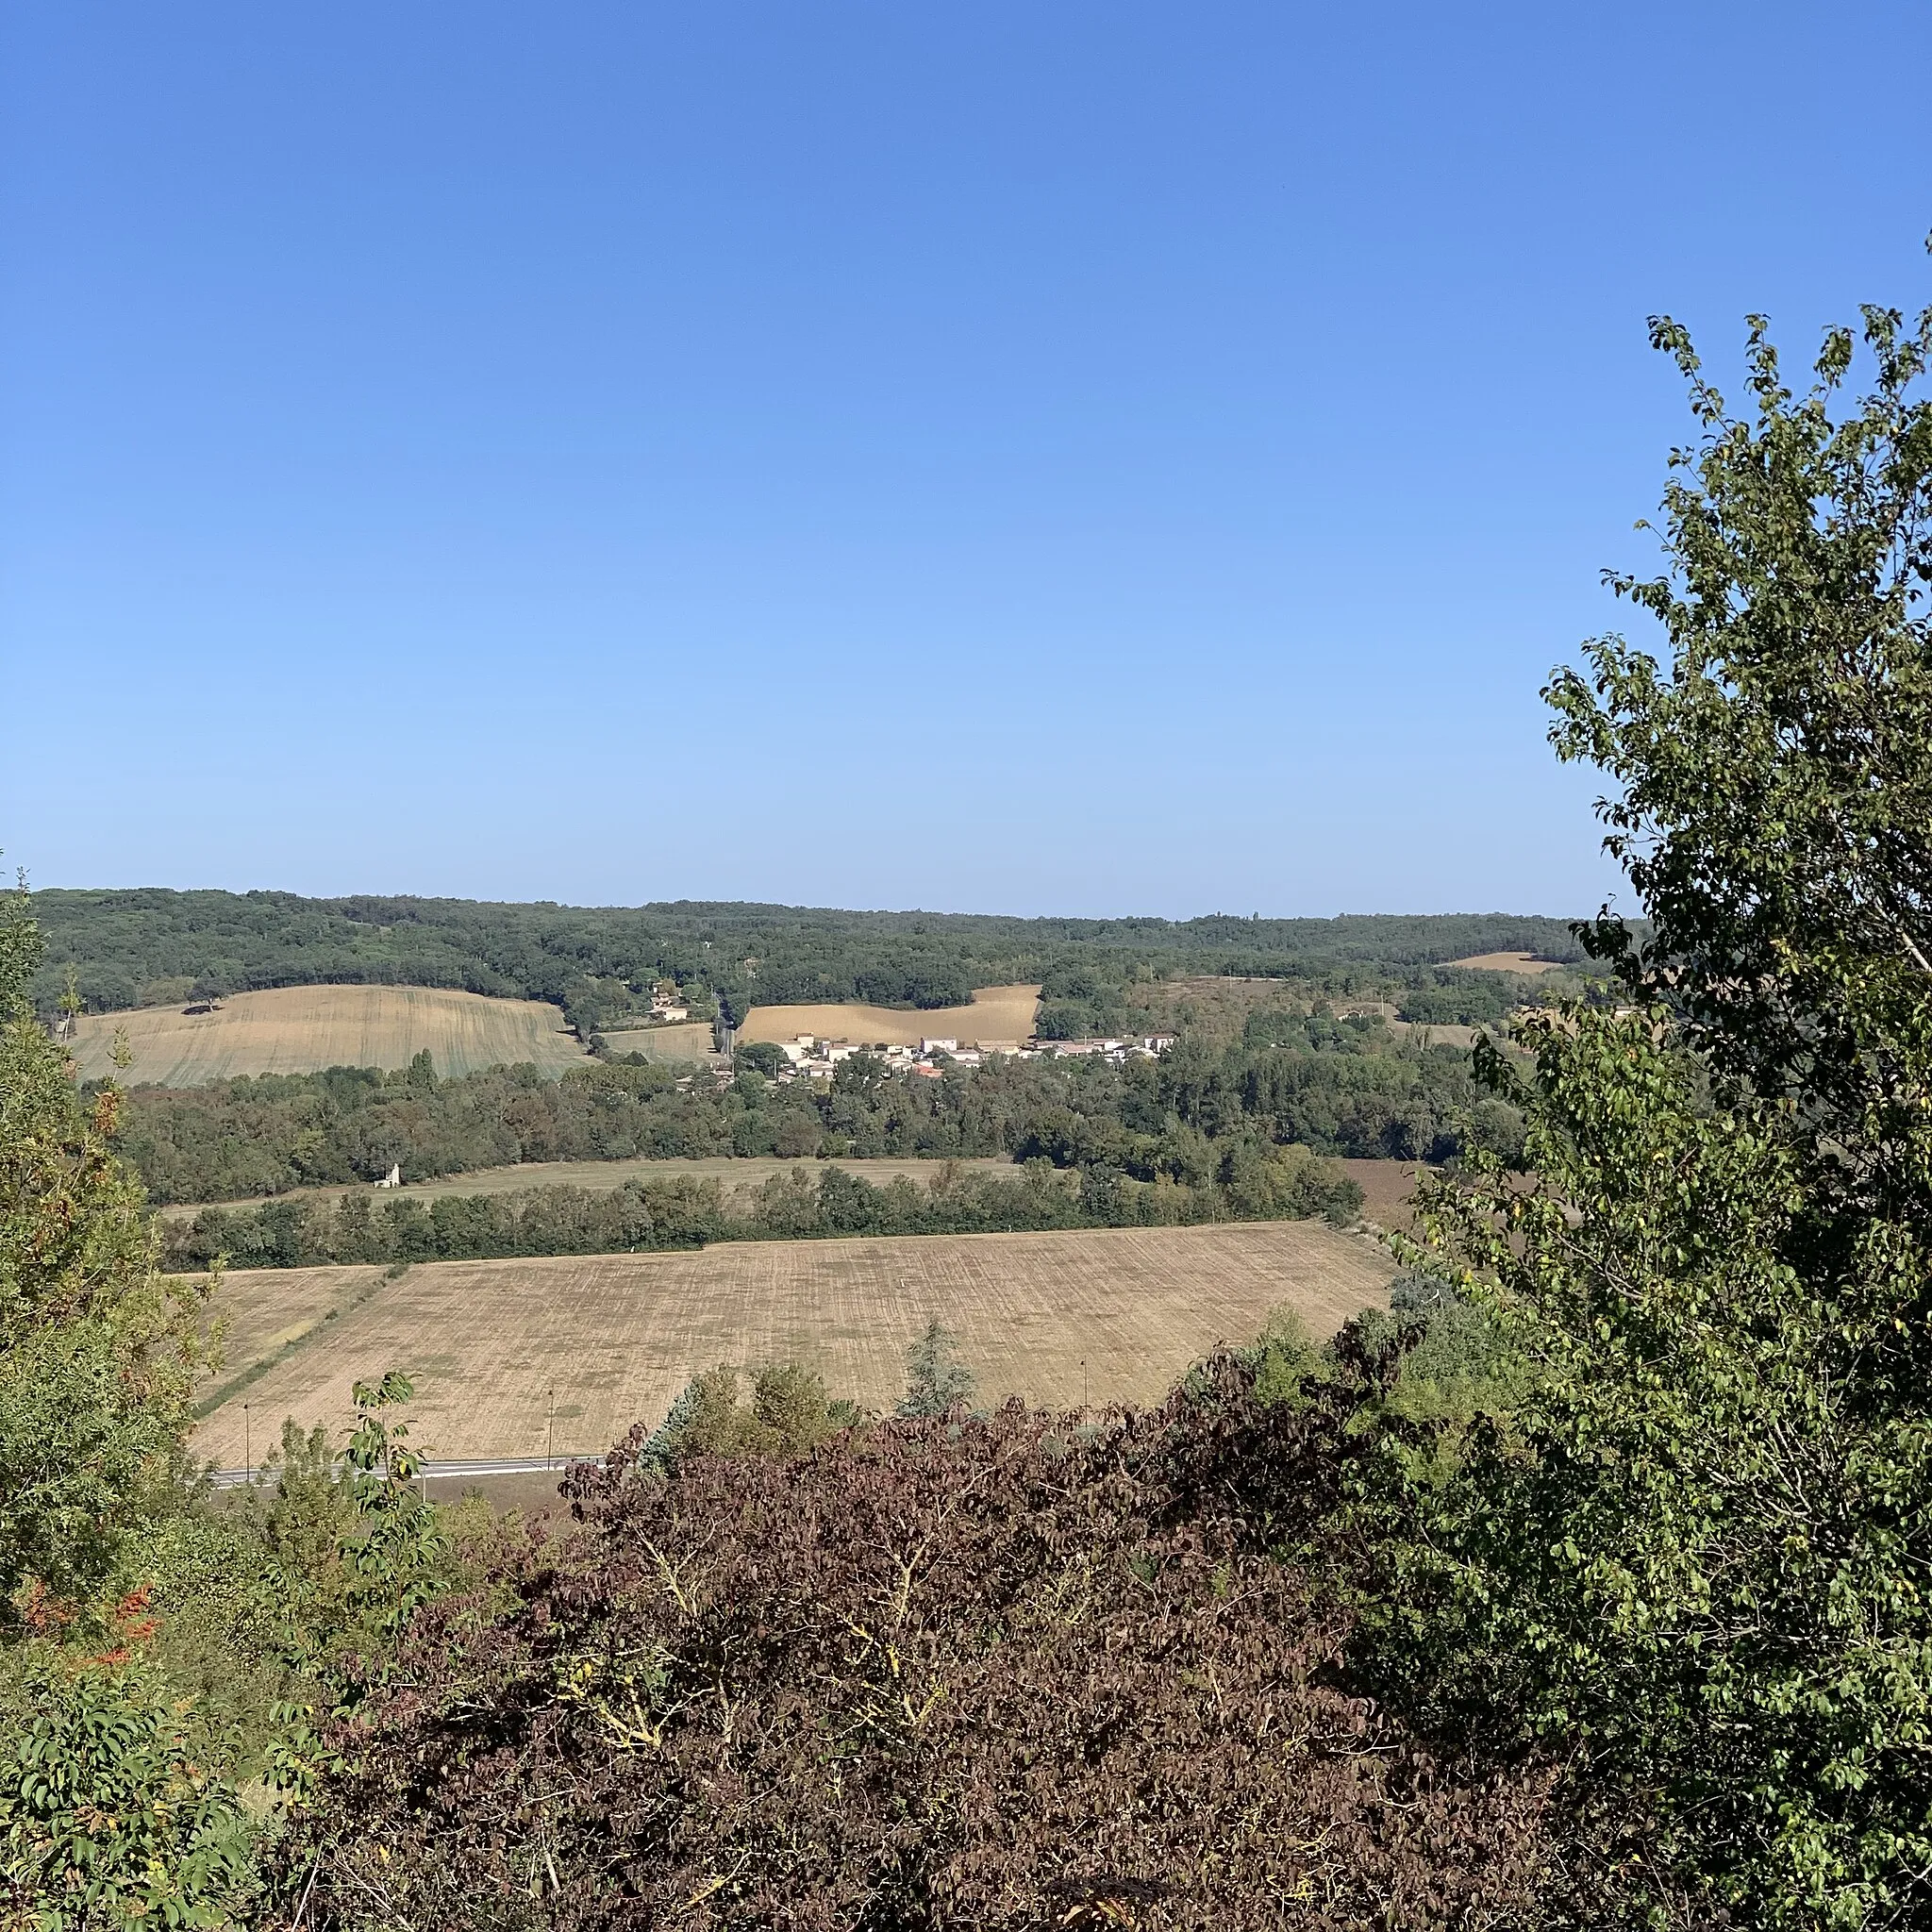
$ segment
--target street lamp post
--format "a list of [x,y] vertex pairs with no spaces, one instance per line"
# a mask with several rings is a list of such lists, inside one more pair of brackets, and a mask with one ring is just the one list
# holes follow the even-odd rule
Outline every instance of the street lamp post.
[[546,1441],[546,1470],[554,1470],[554,1448],[555,1390],[551,1389],[549,1396],[549,1407]]
[[244,1466],[249,1471],[251,1481],[253,1474],[252,1449],[252,1429],[249,1405],[244,1403]]

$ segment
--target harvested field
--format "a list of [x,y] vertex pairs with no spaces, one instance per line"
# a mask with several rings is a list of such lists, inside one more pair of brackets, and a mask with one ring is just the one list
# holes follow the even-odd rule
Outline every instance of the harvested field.
[[790,1041],[803,1034],[866,1044],[917,1045],[923,1038],[955,1038],[962,1046],[981,1041],[1020,1042],[1033,1035],[1041,988],[1037,985],[986,988],[974,991],[970,1006],[920,1010],[904,1010],[858,1004],[774,1006],[752,1008],[737,1034],[739,1043]]
[[393,986],[317,986],[268,990],[231,996],[215,1011],[190,1015],[175,1007],[82,1016],[72,1050],[84,1079],[113,1074],[111,1055],[116,1031],[125,1029],[135,1058],[124,1076],[128,1084],[187,1087],[242,1074],[316,1071],[337,1065],[403,1068],[421,1049],[430,1051],[439,1075],[457,1075],[499,1063],[533,1062],[548,1076],[588,1058],[557,1008],[543,1003],[492,998],[461,991]]
[[713,1033],[709,1023],[691,1023],[647,1028],[624,1029],[605,1034],[608,1053],[619,1058],[633,1053],[658,1063],[707,1061],[713,1058]]
[[[691,1177],[719,1180],[727,1197],[760,1187],[772,1175],[802,1168],[814,1179],[826,1164],[841,1167],[878,1186],[903,1175],[925,1187],[946,1162],[916,1158],[842,1158],[826,1162],[766,1157],[719,1158],[535,1162],[481,1170],[412,1184],[375,1197],[386,1200],[514,1193],[543,1187],[569,1186],[592,1191],[613,1191],[628,1182]],[[243,1207],[258,1205],[270,1198],[338,1197],[342,1193],[367,1191],[359,1183],[295,1190],[276,1197],[261,1196],[218,1204],[177,1204],[158,1210],[173,1218],[192,1218],[206,1206]],[[956,1169],[1014,1172],[1012,1162],[1003,1158],[971,1158],[953,1162]]]
[[1342,1158],[1337,1163],[1364,1190],[1363,1218],[1382,1227],[1407,1232],[1412,1223],[1410,1201],[1416,1183],[1424,1170],[1414,1162],[1367,1158]]
[[1503,952],[1480,955],[1446,962],[1450,966],[1461,969],[1502,972],[1532,976],[1565,970],[1558,962],[1538,959],[1526,953]]
[[416,1375],[414,1444],[442,1457],[543,1456],[554,1391],[557,1449],[597,1455],[637,1421],[655,1426],[691,1374],[720,1362],[808,1361],[834,1391],[888,1410],[903,1390],[905,1344],[934,1315],[958,1333],[986,1401],[1015,1391],[1033,1403],[1073,1407],[1082,1401],[1082,1360],[1093,1404],[1155,1402],[1186,1366],[1218,1342],[1254,1337],[1275,1306],[1289,1305],[1320,1335],[1384,1297],[1395,1267],[1374,1241],[1309,1221],[1141,1230],[720,1244],[702,1253],[424,1263],[391,1280],[374,1267],[231,1273],[219,1298],[231,1325],[225,1384],[270,1363],[196,1428],[194,1455],[236,1467],[243,1452],[243,1400],[257,1446],[273,1441],[284,1416],[346,1428],[352,1383],[394,1366]]

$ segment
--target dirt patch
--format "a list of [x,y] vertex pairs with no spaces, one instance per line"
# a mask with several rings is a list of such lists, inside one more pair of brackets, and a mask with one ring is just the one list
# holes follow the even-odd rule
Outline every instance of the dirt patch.
[[1363,1218],[1382,1227],[1407,1232],[1413,1226],[1411,1196],[1421,1175],[1430,1171],[1413,1162],[1366,1158],[1343,1158],[1339,1163],[1364,1191]]

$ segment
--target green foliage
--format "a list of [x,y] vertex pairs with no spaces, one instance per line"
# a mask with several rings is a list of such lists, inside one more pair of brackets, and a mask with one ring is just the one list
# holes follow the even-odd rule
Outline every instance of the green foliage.
[[265,1519],[266,1543],[282,1571],[309,1580],[322,1576],[347,1535],[358,1512],[357,1478],[367,1474],[347,1458],[337,1459],[325,1424],[317,1424],[306,1432],[291,1417],[283,1423],[279,1448],[263,1466],[262,1476],[274,1479]]
[[383,1200],[373,1209],[368,1194],[269,1203],[253,1209],[211,1208],[166,1226],[164,1265],[195,1270],[215,1261],[248,1268],[516,1256],[636,1252],[693,1247],[709,1241],[1186,1224],[1216,1220],[1326,1217],[1342,1225],[1355,1220],[1363,1198],[1357,1183],[1305,1149],[1240,1142],[1223,1151],[1197,1131],[1176,1127],[1167,1139],[1169,1170],[1133,1177],[1088,1148],[1070,1172],[1041,1158],[998,1174],[935,1161],[929,1189],[903,1175],[877,1186],[832,1162],[773,1175],[743,1203],[727,1203],[718,1181],[677,1177],[602,1191],[575,1188],[535,1189],[520,1193]]
[[156,1635],[145,1587],[116,1595],[110,1585],[141,1553],[155,1512],[174,1491],[189,1390],[205,1355],[197,1318],[208,1284],[159,1274],[141,1186],[110,1152],[121,1095],[111,1085],[83,1107],[70,1081],[64,1054],[35,1022],[26,992],[42,946],[25,890],[0,914],[0,1887],[8,1923],[52,1929],[136,1924],[225,1924],[247,1887],[253,1830],[222,1770],[191,1738],[206,1739],[198,1705],[137,1655]]
[[1588,938],[1641,990],[1670,993],[1721,1069],[1840,1108],[1899,1104],[1867,1057],[1888,1052],[1890,1033],[1911,1034],[1924,979],[1932,974],[1932,674],[1924,601],[1932,572],[1932,406],[1916,394],[1932,350],[1932,309],[1908,330],[1895,311],[1866,309],[1864,336],[1876,367],[1873,391],[1837,419],[1832,410],[1854,360],[1851,331],[1829,332],[1807,394],[1788,391],[1762,318],[1752,318],[1747,360],[1754,419],[1732,417],[1676,324],[1660,319],[1652,333],[1686,375],[1703,441],[1675,455],[1664,505],[1667,574],[1648,581],[1618,576],[1613,587],[1665,627],[1671,667],[1610,636],[1588,647],[1592,678],[1568,671],[1550,687],[1560,755],[1595,763],[1617,780],[1618,795],[1604,805],[1610,851],[1624,862],[1656,930],[1646,953],[1614,921]]
[[695,1376],[675,1400],[664,1424],[646,1446],[645,1457],[654,1467],[674,1468],[697,1456],[769,1455],[791,1457],[806,1455],[836,1431],[859,1420],[852,1404],[831,1399],[820,1374],[798,1364],[768,1365],[751,1376],[751,1402],[743,1400],[743,1373],[727,1363]]
[[958,1339],[934,1317],[907,1349],[908,1385],[896,1413],[908,1417],[939,1417],[965,1409],[972,1400],[977,1384],[974,1373],[958,1356]]
[[356,1577],[349,1595],[352,1607],[384,1639],[391,1641],[421,1605],[440,1593],[445,1580],[438,1572],[441,1542],[433,1512],[412,1486],[420,1473],[420,1458],[408,1447],[408,1422],[390,1419],[387,1411],[409,1403],[414,1386],[409,1376],[391,1369],[375,1383],[357,1382],[352,1392],[358,1417],[345,1452],[357,1525],[344,1541],[344,1553]]
[[1542,997],[1544,991],[1536,979],[1491,971],[1447,971],[1434,975],[1434,983],[1424,983],[1404,992],[1399,1000],[1399,1018],[1424,1024],[1489,1025],[1505,1022],[1516,1008]]
[[1530,1143],[1541,1185],[1527,1193],[1487,1173],[1432,1204],[1436,1237],[1468,1267],[1467,1291],[1484,1299],[1508,1347],[1534,1366],[1429,1531],[1412,1582],[1436,1599],[1432,1698],[1587,1756],[1592,1775],[1659,1807],[1666,1869],[1708,1880],[1734,1908],[1756,1900],[1768,1922],[1860,1924],[1892,1898],[1903,1860],[1925,1861],[1927,1689],[1923,1571],[1932,1474],[1920,1398],[1876,1405],[1871,1367],[1893,1342],[1900,1296],[1923,1292],[1924,1249],[1887,1239],[1847,1275],[1793,1265],[1804,1247],[1805,1185],[1785,1113],[1755,1107],[1703,1110],[1694,1068],[1657,1041],[1653,1019],[1593,1014],[1541,1027]]
[[1878,372],[1870,394],[1834,415],[1854,350],[1849,332],[1828,335],[1810,391],[1792,396],[1757,319],[1747,346],[1754,416],[1732,418],[1674,324],[1654,330],[1689,377],[1703,441],[1676,456],[1665,508],[1666,576],[1615,586],[1665,625],[1669,668],[1610,638],[1591,647],[1594,680],[1566,673],[1552,686],[1559,750],[1601,764],[1617,782],[1604,813],[1655,931],[1648,942],[1607,917],[1585,939],[1623,974],[1633,1008],[1621,1015],[1577,1008],[1524,1028],[1537,1070],[1521,1091],[1496,1055],[1479,1055],[1485,1077],[1525,1111],[1527,1185],[1481,1157],[1427,1204],[1435,1267],[1486,1310],[1512,1372],[1507,1397],[1466,1433],[1457,1479],[1420,1498],[1391,1548],[1400,1609],[1382,1665],[1422,1709],[1478,1739],[1561,1752],[1574,1768],[1580,1835],[1614,1914],[1639,1923],[1687,1897],[1762,1925],[1854,1927],[1924,1920],[1932,1849],[1932,660],[1924,602],[1932,573],[1932,411],[1912,394],[1932,351],[1932,321],[1867,310],[1864,337]]
[[1244,1365],[1252,1369],[1254,1396],[1264,1408],[1280,1404],[1300,1405],[1306,1380],[1324,1374],[1325,1365],[1321,1351],[1314,1342],[1302,1317],[1295,1310],[1285,1306],[1274,1310],[1259,1339],[1244,1358]]
[[0,909],[0,1637],[18,1626],[22,1591],[34,1583],[61,1599],[86,1603],[110,1576],[126,1535],[140,1476],[176,1443],[185,1424],[188,1390],[205,1353],[197,1317],[210,1284],[159,1274],[140,1187],[110,1151],[121,1097],[111,1086],[83,1108],[68,1077],[65,1056],[37,1024],[26,1002],[26,983],[42,950],[25,890]]
[[1221,1182],[1231,1216],[1241,1219],[1307,1219],[1320,1215],[1344,1226],[1356,1218],[1363,1203],[1360,1187],[1304,1147],[1241,1141],[1218,1158],[1212,1150],[1207,1155]]
[[215,1927],[230,1926],[254,1895],[251,1822],[225,1783],[198,1763],[175,1702],[150,1670],[41,1657],[25,1673],[14,1737],[0,1751],[0,1903],[9,1907],[8,1922],[49,1932],[152,1924]]
[[1521,1134],[1507,1104],[1478,1091],[1466,1052],[1424,1052],[1397,1041],[1377,1023],[1339,1023],[1276,1009],[1255,1016],[1246,1040],[1219,1048],[1185,1040],[1158,1060],[996,1061],[935,1079],[888,1073],[869,1055],[842,1062],[829,1091],[802,1080],[779,1084],[749,1066],[723,1091],[703,1080],[681,1091],[670,1071],[629,1061],[586,1066],[546,1082],[530,1068],[501,1068],[425,1087],[370,1069],[242,1078],[198,1090],[135,1089],[121,1116],[119,1149],[140,1171],[158,1202],[205,1202],[322,1186],[361,1186],[399,1165],[407,1181],[518,1162],[744,1156],[1042,1157],[1062,1167],[1104,1163],[1139,1181],[1213,1179],[1212,1163],[1234,1148],[1304,1145],[1327,1154],[1448,1158],[1468,1132],[1476,1143],[1507,1149]]
[[92,1010],[289,984],[417,984],[555,1001],[585,1040],[642,1009],[655,984],[668,979],[739,1020],[751,1004],[859,1002],[922,1009],[963,1003],[976,986],[1039,981],[1083,1032],[1119,1021],[1126,989],[1160,971],[1324,978],[1352,992],[1363,973],[1395,974],[1499,949],[1578,958],[1571,932],[1559,920],[1481,915],[1295,920],[1095,921],[882,912],[685,902],[631,908],[583,908],[363,895],[321,901],[285,893],[143,891],[48,892],[41,897],[54,952],[36,984],[41,1010],[55,1010],[70,965]]

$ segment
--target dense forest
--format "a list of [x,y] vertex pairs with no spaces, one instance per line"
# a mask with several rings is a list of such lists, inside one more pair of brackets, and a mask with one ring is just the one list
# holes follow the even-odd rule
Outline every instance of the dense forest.
[[1043,1158],[1057,1167],[1193,1185],[1210,1180],[1237,1146],[1299,1144],[1324,1154],[1442,1161],[1475,1144],[1511,1156],[1521,1140],[1521,1114],[1475,1083],[1469,1053],[1397,1040],[1377,1018],[1339,1021],[1270,1008],[1248,1015],[1241,1037],[1224,1044],[1184,1038],[1157,1059],[995,1059],[932,1077],[899,1073],[863,1053],[841,1063],[829,1085],[769,1080],[775,1049],[741,1049],[739,1072],[724,1088],[635,1059],[587,1063],[552,1081],[523,1066],[439,1080],[425,1053],[405,1071],[338,1069],[312,1074],[246,1076],[199,1089],[133,1089],[122,1108],[119,1144],[158,1203],[202,1203],[375,1181],[397,1165],[407,1182],[534,1161],[734,1157]]
[[1274,920],[1216,915],[1189,921],[1031,919],[914,912],[872,912],[691,902],[607,909],[371,895],[314,900],[279,892],[45,890],[34,897],[48,948],[32,993],[42,1013],[53,1013],[73,973],[76,994],[94,1012],[308,983],[413,983],[558,1004],[586,1040],[638,1011],[654,981],[668,977],[735,1019],[753,1004],[857,1002],[925,1009],[964,1002],[976,986],[1042,982],[1045,1031],[1066,1038],[1106,1025],[1135,985],[1188,972],[1305,978],[1342,994],[1385,985],[1432,987],[1441,977],[1426,969],[1491,951],[1519,951],[1572,963],[1584,958],[1568,923],[1549,918],[1488,915]]

